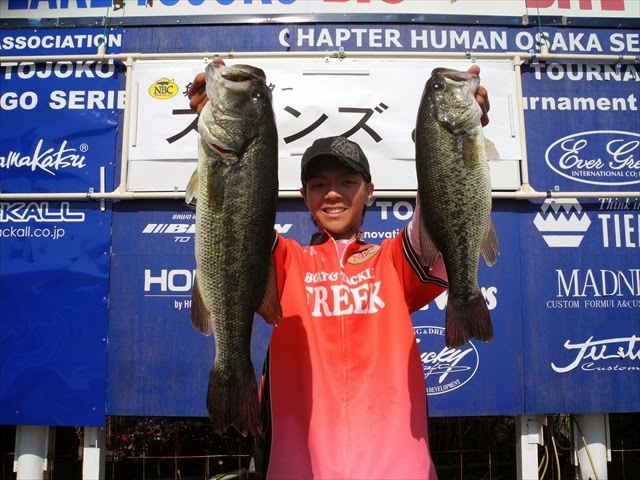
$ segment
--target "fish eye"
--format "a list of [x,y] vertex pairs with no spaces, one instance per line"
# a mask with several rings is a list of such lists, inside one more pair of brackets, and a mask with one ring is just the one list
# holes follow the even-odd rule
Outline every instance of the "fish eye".
[[437,91],[444,89],[445,86],[444,85],[442,82],[435,82],[433,85],[433,89]]

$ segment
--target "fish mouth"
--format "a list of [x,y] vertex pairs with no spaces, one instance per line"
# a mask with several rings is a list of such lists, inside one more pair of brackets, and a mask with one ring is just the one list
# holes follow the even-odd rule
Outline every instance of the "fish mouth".
[[238,65],[228,66],[217,64],[209,64],[206,69],[207,76],[215,83],[220,83],[225,88],[231,91],[245,91],[251,88],[250,84],[256,81],[266,82],[266,75],[262,69],[248,65]]
[[[227,66],[216,64],[210,64],[206,69],[208,77],[207,83],[213,85],[212,90],[222,89],[238,93],[244,92],[250,89],[251,82],[260,77],[258,72],[254,72],[254,70],[260,70],[254,67],[241,65],[237,66]],[[242,116],[235,114],[225,105],[214,101],[215,96],[210,94],[211,114],[216,120],[229,121],[242,121]]]
[[445,68],[437,68],[432,71],[432,77],[440,77],[444,82],[457,84],[458,85],[462,85],[466,83],[471,83],[474,92],[479,84],[480,80],[478,75],[462,71]]
[[245,82],[257,80],[264,82],[266,82],[266,75],[262,69],[248,65],[241,65],[225,66],[214,64],[215,67],[218,67],[217,73],[226,81],[240,85]]
[[481,109],[476,100],[474,95],[479,85],[480,78],[477,74],[445,68],[437,68],[432,71],[432,75],[428,81],[426,89],[429,90],[431,110],[434,119],[445,129],[453,134],[468,132],[475,127],[481,116]]
[[439,75],[444,77],[453,81],[464,82],[478,77],[478,75],[462,71],[452,69],[444,68],[437,68],[432,71],[432,75],[435,76]]
[[[255,82],[266,82],[266,75],[262,69],[248,65],[237,65],[229,66],[212,63],[206,67],[206,89],[209,100],[202,111],[198,123],[198,132],[200,133],[203,146],[215,153],[226,158],[237,157],[242,149],[241,142],[233,132],[242,132],[247,120],[242,111],[242,101],[244,101],[245,95],[255,89]],[[228,95],[222,92],[231,92]]]

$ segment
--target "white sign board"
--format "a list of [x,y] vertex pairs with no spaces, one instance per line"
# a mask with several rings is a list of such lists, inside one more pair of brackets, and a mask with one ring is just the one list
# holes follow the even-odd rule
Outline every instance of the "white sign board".
[[[473,64],[469,61],[396,59],[383,57],[376,59],[340,59],[332,58],[304,59],[296,58],[260,59],[244,59],[226,64],[241,63],[257,66],[263,69],[273,89],[273,105],[278,127],[279,145],[279,178],[281,190],[298,190],[300,186],[300,160],[304,151],[316,138],[343,134],[360,144],[369,158],[376,190],[416,190],[415,147],[412,138],[419,103],[425,83],[435,67],[447,67],[465,70]],[[197,116],[189,110],[188,101],[184,94],[186,87],[206,65],[203,61],[138,61],[133,70],[133,114],[130,141],[128,191],[183,191],[197,163],[197,132],[192,128]],[[516,190],[520,187],[519,162],[522,158],[516,101],[515,73],[510,61],[485,61],[480,64],[482,84],[489,90],[491,103],[490,122],[484,133],[496,145],[501,160],[490,162],[494,190]]]

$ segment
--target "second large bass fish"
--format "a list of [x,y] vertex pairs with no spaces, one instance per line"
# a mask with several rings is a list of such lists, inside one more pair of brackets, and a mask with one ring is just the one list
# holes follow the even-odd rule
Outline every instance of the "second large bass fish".
[[416,134],[416,166],[421,217],[420,243],[424,262],[430,266],[442,254],[449,281],[449,289],[445,320],[445,342],[448,347],[460,347],[472,338],[486,342],[493,338],[493,328],[489,311],[478,284],[477,275],[479,256],[483,255],[488,265],[494,265],[499,250],[497,239],[490,217],[492,205],[487,149],[481,122],[481,109],[473,96],[479,84],[479,75],[448,69],[436,68],[426,83],[417,115]]

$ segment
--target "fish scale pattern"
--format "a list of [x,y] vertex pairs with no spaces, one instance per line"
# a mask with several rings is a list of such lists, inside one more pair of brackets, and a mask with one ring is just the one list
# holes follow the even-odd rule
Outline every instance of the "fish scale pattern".
[[199,188],[196,212],[196,255],[198,291],[215,339],[215,358],[208,384],[207,407],[215,430],[221,432],[232,425],[241,433],[256,433],[258,426],[258,397],[256,380],[250,354],[251,335],[254,315],[265,295],[270,265],[278,190],[277,171],[277,133],[270,92],[264,80],[264,74],[256,74],[252,66],[218,67],[208,71],[207,89],[210,100],[201,113],[198,170]]
[[491,185],[483,132],[480,119],[481,113],[474,96],[479,80],[464,72],[436,69],[426,84],[418,112],[416,128],[416,169],[420,201],[421,221],[428,235],[422,237],[435,245],[434,249],[423,247],[424,261],[428,264],[433,263],[435,253],[440,252],[443,257],[449,281],[449,294],[445,325],[448,331],[445,336],[448,346],[459,346],[473,337],[488,341],[493,335],[488,311],[478,284],[477,274],[479,259],[491,225]]

